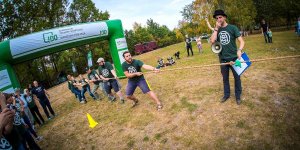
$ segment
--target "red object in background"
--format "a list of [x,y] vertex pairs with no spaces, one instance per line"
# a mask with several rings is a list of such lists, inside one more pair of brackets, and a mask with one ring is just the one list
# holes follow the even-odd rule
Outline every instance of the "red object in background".
[[136,54],[140,54],[148,52],[154,50],[158,48],[157,43],[154,41],[150,41],[152,42],[146,42],[142,44],[136,44],[135,47],[135,52]]

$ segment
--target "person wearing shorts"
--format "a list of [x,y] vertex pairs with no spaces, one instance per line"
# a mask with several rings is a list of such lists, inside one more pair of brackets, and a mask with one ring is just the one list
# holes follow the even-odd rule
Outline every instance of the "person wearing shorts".
[[122,68],[126,77],[128,78],[128,83],[126,89],[126,95],[128,99],[133,100],[133,107],[137,105],[138,103],[138,99],[133,95],[136,88],[139,87],[145,95],[147,93],[151,98],[157,105],[157,109],[160,110],[164,107],[163,106],[161,102],[157,97],[156,95],[151,89],[149,85],[145,79],[142,72],[141,73],[141,68],[143,68],[147,70],[151,70],[155,72],[159,72],[159,69],[156,68],[149,65],[144,64],[143,62],[139,60],[133,59],[132,58],[131,54],[127,51],[123,53],[123,56],[125,60],[126,61],[122,63]]
[[117,79],[116,73],[111,63],[110,62],[106,62],[105,63],[104,58],[99,58],[97,61],[97,62],[99,65],[98,71],[101,79],[103,79],[104,87],[105,91],[108,95],[108,96],[112,103],[115,99],[115,97],[112,93],[111,90],[114,89],[114,90],[119,97],[122,104],[123,103],[125,102],[124,99],[122,92],[121,93],[120,88]]

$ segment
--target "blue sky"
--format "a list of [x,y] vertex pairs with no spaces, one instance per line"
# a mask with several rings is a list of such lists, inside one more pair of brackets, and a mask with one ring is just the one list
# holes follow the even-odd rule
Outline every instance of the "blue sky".
[[161,25],[167,25],[170,30],[178,26],[178,21],[182,19],[180,11],[182,11],[184,6],[188,4],[192,3],[192,0],[93,0],[93,1],[98,9],[103,11],[107,10],[110,15],[110,19],[121,19],[123,26],[124,30],[127,29],[132,29],[134,22],[140,23],[145,26],[147,19],[152,18],[153,20]]

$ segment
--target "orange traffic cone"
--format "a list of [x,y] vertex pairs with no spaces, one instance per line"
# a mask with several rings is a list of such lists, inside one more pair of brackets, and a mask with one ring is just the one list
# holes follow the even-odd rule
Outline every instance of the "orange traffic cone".
[[94,128],[98,123],[93,119],[89,113],[87,113],[87,117],[89,122],[89,126],[90,128]]

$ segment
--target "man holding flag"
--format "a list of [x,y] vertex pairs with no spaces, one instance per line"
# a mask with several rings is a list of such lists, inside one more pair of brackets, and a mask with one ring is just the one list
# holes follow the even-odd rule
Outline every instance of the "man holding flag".
[[[244,41],[242,38],[238,28],[234,25],[228,24],[226,21],[227,16],[224,12],[223,10],[216,10],[213,16],[216,20],[216,27],[215,25],[214,31],[211,37],[211,43],[213,44],[217,41],[221,43],[222,47],[222,51],[219,53],[219,57],[220,63],[223,63],[232,62],[231,64],[238,59],[239,60],[241,59],[242,51],[244,47]],[[222,103],[229,99],[230,95],[229,74],[229,69],[231,69],[234,75],[235,89],[236,102],[239,106],[241,103],[241,97],[242,89],[240,76],[236,73],[231,65],[221,65],[221,71],[223,78],[224,95],[221,99]],[[239,41],[239,47],[237,50],[236,39]]]

